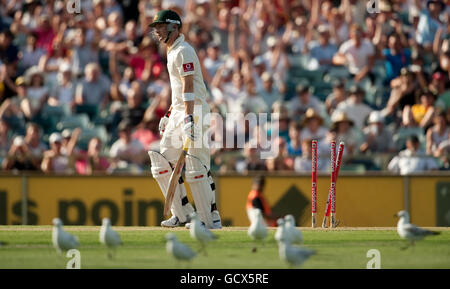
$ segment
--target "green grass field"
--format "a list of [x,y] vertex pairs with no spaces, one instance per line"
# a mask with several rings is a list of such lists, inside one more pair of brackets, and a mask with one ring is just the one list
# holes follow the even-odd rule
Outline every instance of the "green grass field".
[[[247,235],[246,228],[226,228],[214,231],[220,238],[207,246],[208,256],[198,255],[190,265],[178,263],[166,253],[164,235],[172,230],[181,241],[198,251],[199,245],[190,238],[188,230],[183,228],[170,230],[157,227],[116,227],[124,243],[112,261],[107,258],[106,250],[99,242],[99,227],[65,227],[66,230],[78,236],[81,246],[78,248],[81,254],[81,268],[189,268],[258,269],[289,268],[279,259],[278,250],[274,236],[275,230],[271,229],[264,246],[259,245],[256,253],[251,253],[254,243]],[[399,249],[406,243],[399,238],[394,228],[341,228],[324,230],[320,229],[301,228],[304,236],[304,246],[316,250],[317,254],[307,261],[301,268],[349,268],[364,269],[370,259],[366,255],[369,249],[378,249],[381,254],[381,268],[450,268],[450,230],[446,228],[434,228],[442,233],[438,236],[432,236],[417,243],[415,247],[403,251]],[[0,248],[0,268],[65,268],[68,258],[57,254],[51,243],[51,226],[0,226],[0,240],[8,243]]]

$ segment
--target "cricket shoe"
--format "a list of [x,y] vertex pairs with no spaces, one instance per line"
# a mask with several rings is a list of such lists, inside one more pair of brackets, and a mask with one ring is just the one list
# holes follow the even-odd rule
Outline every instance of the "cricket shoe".
[[162,227],[177,227],[182,226],[186,224],[186,222],[182,223],[180,222],[178,217],[176,216],[172,216],[170,219],[162,221],[161,224]]
[[[215,216],[213,211],[213,219],[214,217],[212,227],[209,229],[222,229],[222,226],[220,216],[219,216],[218,220],[216,217],[215,219],[216,215]],[[187,229],[190,229],[191,223],[189,222],[188,221],[185,225],[186,230]],[[218,217],[218,212],[217,215]],[[202,223],[203,225],[203,222]]]

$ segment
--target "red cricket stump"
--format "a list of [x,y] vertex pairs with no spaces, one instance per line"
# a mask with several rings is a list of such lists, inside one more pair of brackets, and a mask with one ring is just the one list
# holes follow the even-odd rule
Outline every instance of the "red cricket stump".
[[[331,196],[334,194],[335,184],[335,180],[336,174],[335,176],[336,162],[336,141],[332,141],[330,144],[331,157],[330,158],[330,188],[329,195],[327,199],[326,211],[328,207],[328,201],[330,198],[330,194]],[[325,228],[327,227],[327,215],[326,217],[325,215],[322,223],[322,227]]]
[[312,227],[314,228],[316,227],[316,223],[317,203],[317,140],[312,140]]
[[[329,215],[330,217],[330,211],[333,215],[335,219],[336,207],[336,190],[338,177],[341,165],[343,153],[345,146],[344,142],[340,142],[338,150],[335,168],[335,175],[336,173],[335,182],[335,186],[334,195],[332,195],[331,189],[329,192],[327,199],[326,208],[324,216],[324,221],[323,226],[327,227],[326,226],[326,222]],[[334,222],[334,226],[336,226],[335,220]],[[331,223],[332,227],[333,227],[333,222]],[[333,206],[334,210],[331,210]]]
[[342,158],[343,151],[344,147],[344,143],[342,141],[339,146],[338,155],[335,166],[335,169],[334,188],[332,192],[331,212],[331,227],[334,228],[336,227],[336,198],[337,182],[338,174]]

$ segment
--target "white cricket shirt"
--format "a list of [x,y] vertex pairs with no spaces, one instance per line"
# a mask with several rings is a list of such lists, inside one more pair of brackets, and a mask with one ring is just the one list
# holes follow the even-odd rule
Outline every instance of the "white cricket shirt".
[[195,105],[202,105],[202,113],[209,112],[209,107],[206,101],[207,95],[199,60],[195,51],[191,45],[184,41],[185,37],[181,34],[174,42],[172,46],[168,48],[167,57],[167,65],[169,74],[172,93],[172,110],[184,112],[185,108],[182,96],[183,90],[181,78],[190,75],[194,75],[194,83]]

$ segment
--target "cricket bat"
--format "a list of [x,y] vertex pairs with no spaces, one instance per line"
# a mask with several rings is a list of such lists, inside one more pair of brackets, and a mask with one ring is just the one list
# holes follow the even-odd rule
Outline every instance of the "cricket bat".
[[[182,151],[172,172],[171,176],[169,180],[169,185],[166,196],[165,200],[164,211],[164,216],[168,216],[170,212],[171,204],[172,206],[173,199],[178,183],[185,160],[185,158],[191,143],[190,137],[186,137],[186,139],[182,148]],[[198,116],[194,117],[194,123],[196,123],[198,118]]]

